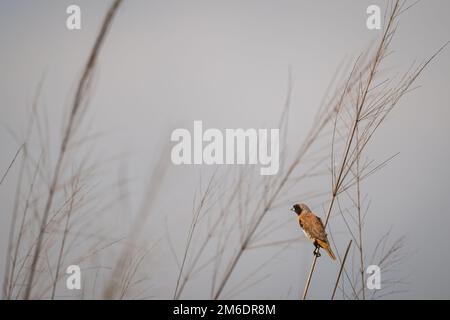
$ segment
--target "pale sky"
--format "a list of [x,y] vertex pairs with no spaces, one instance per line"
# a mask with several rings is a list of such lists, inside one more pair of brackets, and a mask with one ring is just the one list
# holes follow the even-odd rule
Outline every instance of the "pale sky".
[[[206,127],[223,129],[270,127],[276,125],[286,93],[288,68],[292,69],[293,81],[289,136],[293,144],[305,135],[330,80],[344,58],[356,57],[380,32],[367,30],[365,23],[367,5],[377,4],[384,8],[384,1],[349,0],[339,1],[255,1],[202,1],[132,0],[125,1],[114,22],[101,54],[95,76],[87,119],[92,129],[105,135],[91,155],[100,159],[127,153],[126,160],[118,160],[115,165],[108,164],[94,181],[106,185],[114,179],[121,167],[126,166],[131,182],[127,209],[120,205],[115,208],[112,237],[126,233],[121,227],[131,223],[132,215],[126,210],[136,211],[145,190],[152,165],[162,152],[160,145],[170,143],[170,131],[175,127],[192,128],[194,120],[202,120]],[[450,251],[446,245],[450,240],[450,199],[448,192],[450,153],[448,147],[450,108],[450,52],[447,48],[427,69],[417,82],[420,87],[405,97],[377,133],[368,150],[369,157],[382,161],[398,152],[396,159],[364,182],[364,191],[372,201],[366,223],[366,241],[368,248],[373,248],[381,236],[392,227],[392,238],[405,237],[405,250],[409,256],[397,270],[408,283],[394,298],[450,298],[450,278],[446,267],[450,262]],[[0,174],[7,168],[18,146],[5,127],[24,133],[30,105],[39,82],[44,79],[40,104],[46,110],[50,125],[51,149],[55,152],[61,127],[61,119],[70,102],[79,74],[110,1],[0,0],[0,115]],[[178,270],[167,248],[164,223],[168,223],[176,253],[182,254],[191,218],[190,211],[199,167],[171,167],[152,210],[161,240],[153,281],[156,297],[170,299]],[[426,59],[450,39],[450,3],[446,0],[423,0],[403,15],[385,70],[405,71],[413,61]],[[283,298],[296,299],[311,259],[312,245],[300,240],[281,254],[262,274],[270,274],[268,278],[234,298]],[[14,167],[0,190],[0,273],[3,277],[8,228],[17,173]],[[327,298],[338,268],[323,256],[321,270],[326,275],[311,287],[310,298]],[[80,5],[82,15],[82,30],[70,31],[65,28],[66,8],[72,4]],[[233,276],[233,283],[244,277],[253,260],[248,256]],[[201,279],[199,286],[186,291],[186,298],[208,298],[209,286],[205,284],[207,295],[201,294]],[[282,231],[291,238],[299,235],[295,218]],[[322,200],[311,200],[310,205],[319,215],[323,215]],[[269,248],[249,256],[263,260],[272,254]],[[313,185],[320,191],[329,187],[326,179],[323,185]]]

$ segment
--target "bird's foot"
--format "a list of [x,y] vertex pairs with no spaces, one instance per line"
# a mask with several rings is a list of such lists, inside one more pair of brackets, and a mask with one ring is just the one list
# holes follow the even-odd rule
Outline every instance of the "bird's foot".
[[319,248],[316,248],[313,253],[315,253],[313,254],[317,257],[321,257],[321,253],[319,252]]

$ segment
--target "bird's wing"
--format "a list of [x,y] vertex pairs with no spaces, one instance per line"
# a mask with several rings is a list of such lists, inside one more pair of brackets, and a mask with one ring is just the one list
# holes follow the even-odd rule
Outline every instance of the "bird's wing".
[[304,229],[312,238],[321,240],[327,242],[327,234],[326,234],[324,226],[320,218],[315,215],[312,213],[305,213],[305,215],[302,220],[303,227]]

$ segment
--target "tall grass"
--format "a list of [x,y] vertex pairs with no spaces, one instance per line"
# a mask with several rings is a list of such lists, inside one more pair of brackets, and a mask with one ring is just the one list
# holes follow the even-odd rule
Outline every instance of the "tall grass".
[[[13,214],[9,240],[3,294],[6,299],[18,298],[29,299],[40,295],[33,295],[33,288],[38,286],[37,280],[42,277],[43,271],[42,264],[49,265],[49,252],[55,243],[57,234],[51,228],[58,226],[58,222],[65,221],[63,235],[57,257],[55,275],[50,275],[52,292],[51,298],[55,297],[56,285],[60,277],[60,270],[66,248],[67,235],[71,227],[70,220],[75,207],[80,200],[79,195],[83,189],[86,177],[93,168],[85,167],[83,162],[73,173],[66,182],[61,180],[67,178],[63,173],[63,168],[77,130],[81,123],[85,110],[93,73],[97,63],[98,57],[113,19],[122,1],[115,0],[107,12],[78,84],[69,113],[68,119],[63,131],[56,163],[51,172],[48,190],[45,191],[46,195],[45,204],[41,212],[36,200],[31,198],[35,195],[35,183],[38,175],[43,168],[44,163],[41,156],[36,164],[26,151],[20,170],[18,188],[16,194],[16,205]],[[31,162],[34,171],[24,208],[18,228],[19,232],[15,237],[18,209],[22,190],[22,178],[27,165],[27,161]],[[28,225],[38,225],[37,235],[32,235],[32,240],[29,246],[25,250],[25,255],[19,259],[21,248],[26,242],[24,238],[26,232],[33,232]],[[55,206],[55,200],[68,183],[71,188],[64,198],[65,200],[60,208]],[[37,113],[33,111],[24,144],[25,148],[32,132]],[[41,154],[45,155],[49,150],[42,149]],[[35,105],[39,104],[36,97]]]
[[[397,291],[395,286],[402,280],[389,278],[384,292],[368,293],[365,288],[365,266],[376,263],[385,269],[396,267],[404,258],[402,238],[392,240],[389,231],[381,238],[369,259],[364,223],[369,206],[363,194],[363,181],[391,161],[393,156],[382,162],[368,161],[365,152],[376,132],[403,96],[413,90],[415,81],[432,60],[443,50],[444,46],[421,64],[412,66],[405,74],[396,78],[382,72],[384,62],[390,54],[390,47],[397,29],[399,17],[409,8],[406,1],[390,1],[385,16],[386,23],[380,39],[356,58],[344,65],[337,71],[305,137],[297,137],[294,143],[289,139],[292,104],[292,76],[289,70],[285,102],[279,109],[280,117],[274,125],[281,129],[281,167],[278,175],[262,177],[257,175],[254,167],[244,166],[202,172],[201,177],[208,176],[206,187],[201,179],[193,196],[192,219],[182,243],[170,248],[178,263],[177,273],[166,276],[174,279],[170,298],[179,299],[190,296],[186,293],[198,280],[208,281],[208,288],[202,291],[203,296],[216,299],[233,297],[262,282],[270,276],[261,272],[282,253],[303,238],[303,234],[293,238],[280,238],[276,233],[293,220],[287,209],[295,202],[322,201],[327,230],[339,261],[336,265],[336,278],[331,296],[335,298],[341,293],[343,299],[379,298]],[[147,243],[145,226],[161,192],[161,186],[169,168],[169,150],[167,145],[158,150],[159,156],[150,173],[143,199],[124,239],[104,234],[93,221],[123,200],[122,196],[108,198],[104,206],[98,206],[97,200],[104,190],[96,191],[94,178],[98,172],[98,165],[90,160],[88,151],[82,149],[85,137],[80,133],[91,90],[92,80],[102,48],[122,1],[114,0],[107,12],[81,75],[63,127],[55,163],[51,161],[48,137],[49,125],[38,109],[42,83],[37,88],[25,135],[18,142],[18,147],[9,165],[2,173],[0,185],[6,181],[13,166],[19,166],[7,251],[3,290],[3,299],[57,299],[67,262],[74,264],[88,262],[96,272],[86,280],[92,282],[92,293],[81,291],[79,298],[128,299],[132,288],[144,282],[138,276],[147,257],[153,253],[158,241]],[[317,256],[313,256],[310,271],[305,276],[301,298],[306,300],[316,272]],[[333,216],[345,226],[345,248],[336,240],[330,221]],[[311,192],[305,186],[318,178],[331,180],[318,192]],[[258,261],[250,271],[241,261],[263,250],[271,254],[260,254]],[[110,266],[104,266],[99,256],[107,250]],[[153,277],[153,268],[145,268],[144,278]],[[39,141],[37,148],[30,141],[33,137]],[[108,269],[107,275],[100,272],[104,267]]]
[[[331,154],[331,174],[332,188],[324,225],[327,226],[331,213],[340,195],[356,185],[356,202],[353,198],[358,216],[358,236],[357,242],[360,253],[360,269],[363,299],[365,298],[364,279],[364,264],[362,234],[361,205],[361,195],[360,186],[361,180],[380,168],[380,164],[374,168],[369,166],[361,168],[360,163],[364,151],[378,129],[403,96],[411,90],[414,83],[422,72],[433,59],[444,49],[446,45],[441,48],[427,60],[418,66],[414,66],[396,82],[388,77],[383,78],[379,71],[383,62],[389,54],[389,47],[396,32],[400,15],[410,8],[406,6],[407,2],[398,0],[394,2],[389,2],[390,7],[386,11],[386,22],[383,33],[378,45],[373,53],[368,52],[370,66],[365,73],[351,73],[351,77],[356,77],[358,83],[353,90],[348,90],[345,96],[347,98],[343,105],[344,107],[336,113]],[[318,257],[314,256],[304,289],[302,299],[306,298]],[[341,151],[335,145],[335,137],[343,135],[345,142]],[[346,128],[342,134],[338,129],[337,122],[342,122]],[[360,62],[356,61],[355,66]]]
[[[219,200],[215,199],[205,204],[204,197],[209,197],[206,189],[199,206],[213,223],[205,223],[202,244],[197,252],[186,246],[174,297],[179,298],[192,274],[204,272],[208,265],[212,265],[211,298],[218,299],[232,296],[262,281],[266,277],[256,278],[263,266],[274,260],[277,255],[299,239],[260,242],[287,223],[284,218],[274,218],[270,215],[281,207],[285,210],[296,202],[304,202],[317,197],[326,197],[325,226],[327,226],[332,213],[336,212],[347,227],[347,234],[356,245],[359,255],[358,282],[345,266],[348,250],[342,260],[339,254],[340,250],[336,247],[341,265],[335,292],[341,279],[347,279],[352,292],[343,298],[366,299],[364,269],[366,262],[363,240],[364,236],[363,201],[361,197],[361,182],[387,164],[393,157],[381,162],[364,162],[364,152],[378,129],[404,95],[415,89],[413,85],[419,76],[434,58],[444,49],[446,44],[421,64],[412,66],[406,73],[396,78],[381,72],[383,63],[391,53],[389,49],[397,29],[400,16],[411,7],[404,1],[387,2],[384,29],[377,45],[366,50],[352,63],[350,68],[339,73],[338,82],[329,86],[336,88],[319,110],[306,137],[298,145],[293,157],[289,160],[293,147],[283,138],[283,163],[279,176],[256,179],[250,167],[239,171],[236,178],[228,183],[214,182],[222,186]],[[324,175],[323,166],[328,160],[330,164],[331,190],[318,195],[305,193],[286,199],[286,195],[312,177]],[[263,265],[258,264],[247,277],[238,272],[241,259],[252,251],[269,247],[279,248]],[[290,106],[291,85],[288,84],[288,93],[279,124],[284,137],[288,131],[288,117]],[[348,214],[343,212],[341,205],[344,196],[351,200],[351,211],[356,212],[356,229],[348,224]],[[306,277],[301,298],[306,300],[316,267],[318,257],[314,255],[310,270]],[[193,231],[201,229],[198,225],[200,220],[207,220],[197,210],[192,224],[197,227],[189,230],[188,245],[191,241]],[[396,241],[386,255],[385,262],[402,248],[402,241]],[[184,274],[186,255],[194,258]],[[232,277],[237,277],[237,286],[229,288]],[[214,254],[204,248],[209,245]],[[384,270],[395,263],[387,263]],[[232,176],[231,170],[225,175]],[[332,232],[328,227],[328,233],[333,236]],[[313,164],[307,168],[307,163]]]

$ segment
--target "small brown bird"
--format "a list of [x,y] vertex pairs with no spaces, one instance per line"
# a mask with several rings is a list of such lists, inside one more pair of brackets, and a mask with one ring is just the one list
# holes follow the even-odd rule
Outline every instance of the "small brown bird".
[[320,257],[319,249],[323,248],[333,260],[336,260],[335,256],[330,247],[325,230],[325,228],[320,218],[313,213],[311,211],[308,206],[302,203],[303,204],[296,204],[290,209],[297,214],[300,226],[305,234],[313,243],[316,248],[313,253],[318,257]]

